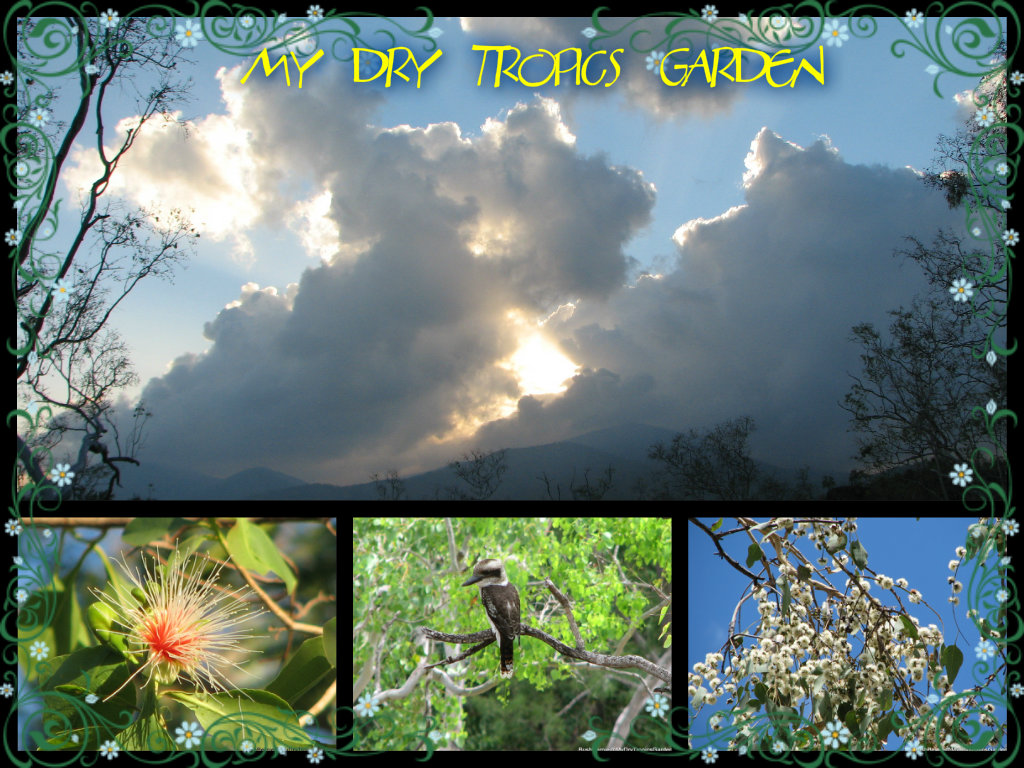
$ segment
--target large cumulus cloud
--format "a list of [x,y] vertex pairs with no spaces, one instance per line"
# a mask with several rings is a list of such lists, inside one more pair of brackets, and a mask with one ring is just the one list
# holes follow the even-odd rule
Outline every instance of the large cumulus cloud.
[[926,286],[916,267],[892,256],[907,235],[931,236],[939,226],[958,225],[960,218],[910,170],[847,165],[826,139],[801,149],[765,129],[752,142],[745,185],[746,203],[715,218],[687,222],[677,230],[677,267],[666,275],[644,277],[603,304],[582,301],[571,315],[563,312],[557,330],[568,355],[593,369],[579,374],[563,397],[521,402],[517,413],[488,425],[482,433],[493,444],[516,443],[540,425],[556,423],[568,433],[615,424],[620,416],[677,429],[706,426],[744,414],[754,415],[761,429],[752,443],[761,458],[785,465],[805,462],[824,467],[843,467],[853,452],[846,415],[837,405],[851,384],[847,374],[860,371],[858,349],[848,342],[852,325],[866,320],[887,327],[887,312]]
[[[824,140],[804,149],[764,129],[752,142],[743,205],[710,219],[690,220],[679,210],[676,262],[666,273],[623,285],[631,268],[622,246],[649,221],[655,194],[640,172],[580,153],[555,101],[535,98],[493,118],[471,139],[453,122],[421,127],[373,125],[373,96],[346,87],[335,68],[327,68],[299,92],[264,81],[242,90],[235,72],[221,75],[235,135],[244,137],[257,215],[293,193],[325,198],[338,252],[280,291],[251,285],[205,327],[212,346],[204,355],[183,355],[143,393],[153,415],[145,459],[223,475],[259,464],[326,483],[358,482],[391,466],[409,472],[433,468],[468,447],[493,448],[541,443],[624,422],[645,422],[676,429],[705,426],[746,413],[758,419],[757,452],[779,463],[842,463],[852,451],[845,415],[837,406],[859,364],[848,329],[863,320],[885,323],[885,313],[924,285],[914,269],[891,256],[907,234],[925,237],[960,219],[909,170],[850,165]],[[581,368],[564,393],[522,397],[512,373],[503,365],[521,340],[509,313],[544,316],[560,306],[543,328]],[[199,135],[179,151],[203,144]]]
[[629,265],[622,246],[648,220],[655,195],[638,171],[610,166],[604,158],[580,155],[555,103],[538,98],[488,122],[477,139],[465,139],[455,124],[381,129],[368,124],[365,112],[338,108],[353,93],[330,73],[327,81],[301,91],[261,86],[239,95],[234,77],[221,78],[248,140],[261,189],[273,189],[276,181],[304,176],[330,194],[329,216],[336,225],[341,248],[336,258],[305,271],[297,284],[279,292],[250,285],[205,328],[213,345],[204,355],[177,358],[168,374],[150,382],[142,396],[154,414],[147,450],[150,459],[224,474],[259,464],[311,478],[354,483],[385,466],[422,467],[451,457],[453,441],[497,415],[496,408],[521,394],[511,372],[498,364],[515,352],[518,339],[509,311],[541,312],[569,298],[603,300],[620,288]]

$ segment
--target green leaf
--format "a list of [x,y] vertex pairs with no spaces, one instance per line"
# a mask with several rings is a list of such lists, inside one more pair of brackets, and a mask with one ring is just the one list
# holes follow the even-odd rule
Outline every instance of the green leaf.
[[861,542],[857,539],[852,545],[850,550],[852,558],[857,566],[864,569],[867,565],[868,559],[868,554]]
[[297,578],[281,555],[277,546],[263,529],[243,518],[238,518],[226,537],[228,550],[233,560],[242,567],[260,574],[265,574],[272,571],[285,581],[287,592],[291,595],[297,584]]
[[325,655],[332,667],[337,667],[336,656],[337,649],[336,628],[336,616],[323,625],[324,630],[323,643]]
[[711,532],[715,532],[723,525],[724,518],[719,518],[719,520],[711,526]]
[[955,645],[946,646],[942,651],[941,656],[942,664],[946,670],[949,684],[953,684],[963,663],[964,656],[961,650]]
[[186,526],[192,526],[196,524],[181,517],[151,518],[137,517],[130,521],[125,527],[122,536],[124,541],[135,546],[144,546]]
[[213,694],[190,694],[178,691],[168,692],[168,696],[184,704],[192,711],[204,730],[203,742],[208,744],[240,746],[243,740],[251,740],[258,751],[282,745],[292,749],[307,749],[315,745],[300,725],[298,716],[284,700],[270,692],[256,689],[241,689]]
[[331,665],[324,650],[324,637],[315,637],[306,640],[291,657],[274,680],[265,689],[279,696],[297,710],[305,709],[315,704],[318,699],[336,679],[336,668]]
[[761,561],[763,553],[759,545],[755,543],[751,543],[748,548],[748,551],[746,564],[748,568]]
[[783,618],[787,617],[792,600],[791,599],[791,593],[788,579],[786,579],[781,581],[783,597],[782,602],[782,607],[781,611]]
[[797,573],[798,577],[801,581],[805,581],[809,579],[811,575],[812,571],[810,567],[805,565],[800,565],[797,569]]
[[915,640],[919,639],[919,636],[917,628],[907,616],[901,614],[899,617],[904,628],[905,633],[911,638]]

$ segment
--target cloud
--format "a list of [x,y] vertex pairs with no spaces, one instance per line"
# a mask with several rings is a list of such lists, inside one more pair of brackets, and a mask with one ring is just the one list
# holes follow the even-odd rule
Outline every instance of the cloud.
[[305,271],[298,283],[282,292],[250,285],[204,329],[213,344],[205,354],[179,356],[166,376],[151,380],[142,394],[153,415],[147,449],[149,459],[224,474],[262,463],[303,477],[355,483],[388,466],[413,467],[452,458],[459,439],[511,408],[522,393],[508,363],[522,342],[538,334],[509,321],[509,313],[542,314],[568,300],[605,300],[621,287],[630,265],[622,247],[649,219],[655,193],[639,172],[578,152],[554,102],[537,98],[487,122],[478,138],[466,139],[454,123],[381,129],[366,122],[368,111],[338,109],[354,95],[336,76],[308,90],[258,87],[239,96],[236,76],[221,77],[237,129],[248,137],[257,188],[272,191],[282,178],[306,178],[319,193],[324,228],[309,234],[309,248],[322,249],[325,239],[337,238],[342,254]]
[[582,301],[552,329],[570,358],[597,371],[577,376],[563,397],[521,402],[518,411],[484,429],[489,443],[518,443],[541,425],[554,423],[568,434],[611,425],[622,419],[676,428],[703,427],[747,413],[754,416],[760,428],[752,442],[760,458],[785,466],[806,462],[825,467],[846,465],[853,449],[845,413],[837,405],[851,385],[847,373],[859,373],[858,349],[848,342],[852,325],[867,320],[887,328],[886,310],[897,307],[926,284],[915,267],[891,256],[909,234],[929,238],[939,226],[959,225],[959,218],[909,170],[847,165],[826,139],[802,149],[764,128],[752,142],[745,185],[746,203],[712,219],[687,221],[676,233],[678,259],[675,270],[661,276],[646,276],[603,303]]
[[[107,188],[107,194],[121,196],[168,220],[171,207],[178,207],[188,214],[203,234],[216,241],[231,240],[233,258],[241,264],[251,264],[254,258],[252,245],[244,231],[256,224],[260,212],[279,210],[283,201],[260,184],[259,164],[246,135],[236,119],[237,100],[228,100],[226,115],[212,114],[198,120],[183,120],[181,112],[153,116],[139,131],[139,116],[125,117],[114,126],[114,140],[105,150],[109,158],[128,140],[128,130],[137,131],[132,147],[122,159]],[[94,147],[76,144],[71,153],[68,168],[62,173],[65,184],[76,196],[103,174]],[[165,201],[182,201],[174,206]],[[217,77],[222,77],[226,71],[222,68]]]
[[[925,285],[913,267],[891,257],[908,234],[929,238],[938,226],[958,224],[961,217],[909,170],[848,165],[826,138],[802,148],[764,129],[753,139],[743,182],[745,203],[715,217],[679,222],[673,268],[625,286],[631,265],[622,248],[650,219],[655,193],[641,173],[580,152],[555,100],[535,98],[487,121],[478,136],[467,138],[456,123],[382,128],[373,124],[373,98],[359,94],[328,67],[318,88],[240,87],[231,72],[221,78],[235,132],[247,137],[259,215],[299,179],[321,202],[316,214],[324,228],[310,234],[307,246],[323,257],[324,243],[336,241],[339,249],[282,291],[251,285],[204,327],[212,346],[203,355],[183,355],[143,392],[152,417],[145,458],[223,475],[259,464],[323,483],[353,483],[394,466],[404,473],[429,469],[472,447],[492,448],[541,443],[624,422],[644,422],[676,429],[706,426],[747,413],[761,426],[752,443],[760,458],[779,464],[843,462],[853,452],[845,415],[837,406],[859,364],[848,330],[862,320],[886,325],[886,313]],[[510,359],[539,332],[579,368],[562,393],[532,394],[521,391]],[[545,325],[526,329],[510,317],[547,317]]]

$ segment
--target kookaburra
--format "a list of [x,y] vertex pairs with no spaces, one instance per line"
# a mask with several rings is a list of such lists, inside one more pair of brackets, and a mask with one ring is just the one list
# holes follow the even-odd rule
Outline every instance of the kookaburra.
[[513,648],[515,637],[519,634],[520,618],[520,598],[516,587],[510,584],[501,561],[494,559],[483,559],[475,565],[472,576],[462,586],[479,583],[480,598],[498,645],[500,662],[499,667],[500,676],[507,679],[513,676],[514,666],[513,661],[514,657]]

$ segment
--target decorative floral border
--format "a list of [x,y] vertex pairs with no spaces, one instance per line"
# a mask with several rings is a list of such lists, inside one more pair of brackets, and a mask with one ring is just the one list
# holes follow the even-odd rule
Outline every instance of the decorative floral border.
[[[594,44],[618,36],[645,18],[665,19],[663,35],[648,45],[650,33],[638,28],[629,34],[629,45],[635,52],[646,53],[695,41],[749,44],[803,51],[822,41],[839,46],[852,37],[871,37],[878,29],[873,13],[902,19],[909,36],[891,44],[892,56],[902,59],[910,48],[923,54],[932,62],[926,69],[937,97],[942,95],[938,85],[943,74],[1003,77],[1017,50],[1008,51],[1007,63],[968,72],[955,62],[968,58],[979,64],[993,53],[986,41],[992,41],[1003,17],[1007,22],[1009,39],[1017,43],[1020,27],[1017,13],[1007,1],[955,3],[945,9],[939,2],[928,5],[928,18],[913,9],[903,17],[880,5],[860,5],[842,12],[833,11],[833,2],[807,1],[768,8],[757,17],[719,18],[715,5],[707,5],[700,11],[639,17],[614,30],[606,27],[599,7],[582,33]],[[335,60],[349,61],[351,46],[377,47],[365,40],[358,19],[373,18],[394,26],[401,35],[420,40],[427,51],[435,50],[439,29],[433,27],[434,16],[426,7],[423,25],[411,30],[386,17],[368,13],[325,13],[320,5],[311,5],[304,20],[262,14],[257,9],[210,0],[187,14],[160,4],[139,9],[151,16],[148,29],[155,37],[173,37],[186,48],[204,40],[225,52],[243,57],[264,46],[274,51],[290,45],[316,50],[325,42]],[[16,190],[17,227],[6,232],[5,241],[16,251],[22,223],[43,215],[56,231],[57,213],[38,210],[54,147],[40,133],[35,157],[19,157],[12,152],[18,130],[33,131],[33,122],[46,124],[48,99],[43,93],[23,123],[8,122],[2,129],[8,180]],[[1019,161],[1019,147],[1024,136],[1019,125],[1020,107],[1008,102],[1006,122],[997,122],[979,101],[978,122],[986,130],[972,148],[971,167],[987,171],[992,185],[1009,200]],[[1009,275],[1018,233],[1010,228],[1000,233],[995,219],[981,206],[967,204],[967,230],[991,251],[984,274],[964,273],[969,284],[984,287]],[[8,72],[0,77],[6,98],[12,99],[23,77],[52,78],[67,75],[70,70],[55,67],[71,46],[74,32],[65,19],[47,18],[36,27],[38,37],[53,52],[44,57],[54,63],[55,71],[32,71],[16,68],[17,78]],[[979,491],[988,502],[973,510],[997,514],[997,498],[1005,514],[1012,509],[1011,488],[979,479],[969,485],[974,473],[958,463],[950,474],[967,492]],[[16,516],[22,505],[50,510],[41,497],[46,490],[71,480],[64,465],[52,467],[49,483],[27,486],[13,496],[12,510]],[[1018,140],[1012,154],[997,168],[988,169],[981,139],[998,130]],[[1006,349],[994,344],[993,336],[1003,316],[993,317],[985,348],[974,350],[975,358],[992,365],[1016,352],[1016,342]],[[1017,420],[1015,412],[994,402],[976,405],[965,418],[982,417],[991,436],[999,419]],[[8,425],[23,417],[35,429],[49,407],[9,411]],[[65,2],[51,2],[37,7],[50,13],[63,9],[72,17],[84,19],[83,11]],[[9,46],[17,19],[10,10],[5,18],[5,37],[11,62],[16,59]],[[1022,81],[1014,71],[1007,86],[1008,98],[1018,98]],[[23,348],[8,344],[8,351],[18,357],[35,354],[31,337]],[[1005,264],[997,260],[998,237],[1007,245]],[[29,1],[16,7],[20,15],[31,16],[35,7]],[[374,31],[389,44],[395,42],[395,33],[387,29]],[[90,67],[83,54],[73,67]],[[66,292],[67,288],[55,283],[53,293]],[[982,449],[977,449],[969,460],[972,466]],[[6,105],[8,120],[17,111]],[[19,526],[17,516],[7,526]],[[1001,458],[1010,470],[1008,455]],[[107,11],[107,21],[118,14]],[[955,284],[950,293],[960,295]],[[949,52],[949,42],[958,58]]]

